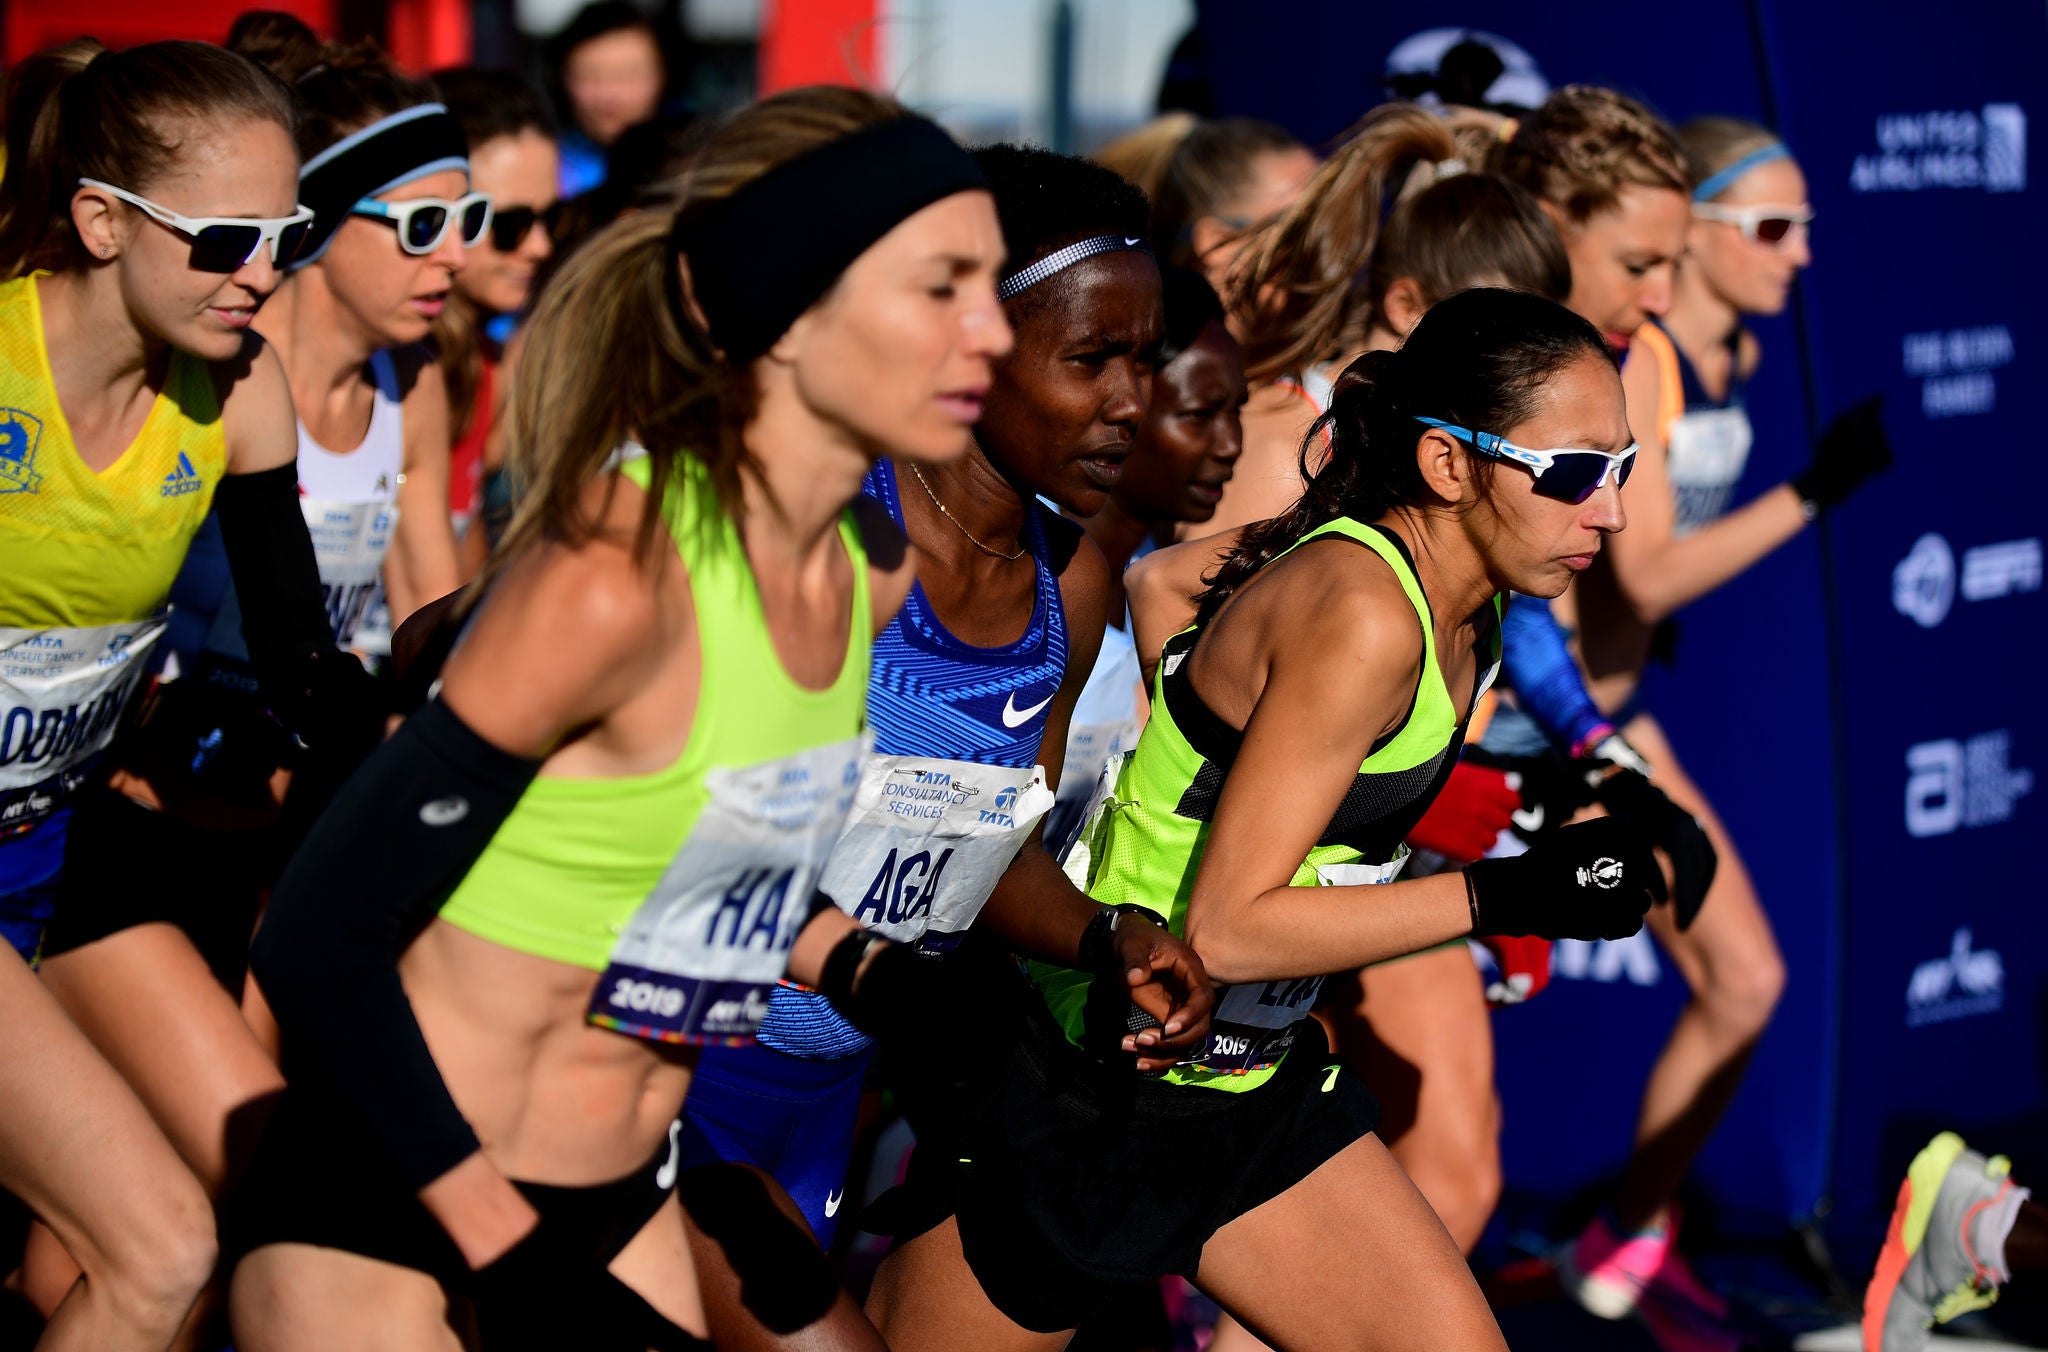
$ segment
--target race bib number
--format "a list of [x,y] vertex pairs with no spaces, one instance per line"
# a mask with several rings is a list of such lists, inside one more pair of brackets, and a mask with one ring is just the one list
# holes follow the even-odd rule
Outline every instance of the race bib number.
[[0,628],[0,832],[17,830],[52,812],[73,787],[68,777],[111,741],[127,703],[144,676],[148,651],[165,630],[163,615],[146,620],[88,628],[39,630]]
[[994,767],[925,757],[875,756],[865,762],[850,818],[826,868],[821,889],[863,926],[894,940],[935,954],[955,948],[1033,828],[1054,802],[1041,768]]
[[390,501],[347,502],[301,497],[300,502],[313,544],[329,620],[338,644],[349,647],[373,603],[379,600],[381,571],[398,518],[398,508]]
[[[1217,987],[1218,1000],[1208,1047],[1196,1061],[1205,1071],[1238,1075],[1277,1064],[1293,1044],[1295,1026],[1312,1011],[1325,978],[1321,975]],[[1324,865],[1317,870],[1319,886],[1375,885],[1390,882],[1398,875],[1407,858],[1406,850],[1384,865]]]
[[1753,439],[1753,430],[1744,408],[1737,407],[1689,412],[1672,423],[1666,468],[1676,496],[1676,520],[1680,531],[1695,529],[1723,515],[1744,470]]
[[854,799],[863,747],[862,739],[851,739],[751,767],[714,769],[705,778],[710,799],[664,875],[621,934],[586,1012],[591,1023],[633,1036],[664,1042],[737,1044],[751,1039],[767,1012],[769,992],[786,970],[788,951],[809,917],[819,878]]

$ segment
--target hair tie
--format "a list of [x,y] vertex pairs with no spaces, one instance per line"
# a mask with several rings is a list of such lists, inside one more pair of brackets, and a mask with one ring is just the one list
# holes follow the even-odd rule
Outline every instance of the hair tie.
[[1436,181],[1440,182],[1468,172],[1469,167],[1463,159],[1454,157],[1435,162],[1433,168]]
[[997,286],[997,299],[1002,302],[1007,302],[1031,287],[1088,258],[1111,252],[1134,251],[1151,255],[1150,245],[1142,238],[1117,235],[1104,235],[1090,238],[1065,247],[1004,276]]
[[1498,140],[1502,143],[1511,142],[1518,131],[1520,126],[1519,118],[1509,117],[1503,120],[1497,129]]
[[1789,148],[1782,142],[1772,142],[1745,155],[1699,183],[1692,192],[1692,201],[1705,202],[1718,195],[1751,169],[1767,163],[1792,157]]
[[[693,295],[713,341],[734,363],[745,364],[764,354],[860,255],[911,214],[955,193],[988,188],[976,162],[937,125],[921,117],[905,116],[867,127],[827,143],[767,172],[723,199],[683,209],[670,236],[672,253],[688,257]],[[683,303],[679,283],[673,301]]]

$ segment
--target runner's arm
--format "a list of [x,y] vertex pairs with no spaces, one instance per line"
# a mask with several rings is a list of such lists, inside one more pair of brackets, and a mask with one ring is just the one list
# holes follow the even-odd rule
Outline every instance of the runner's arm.
[[420,364],[403,399],[403,471],[396,497],[398,520],[384,567],[385,590],[394,628],[427,602],[455,590],[462,582],[451,516],[448,509],[450,424],[446,384],[438,365],[419,354]]

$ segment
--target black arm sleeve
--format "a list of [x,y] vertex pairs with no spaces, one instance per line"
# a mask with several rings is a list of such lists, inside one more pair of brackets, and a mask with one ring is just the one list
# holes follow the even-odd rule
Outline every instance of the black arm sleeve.
[[478,1140],[456,1106],[430,1054],[397,975],[396,958],[417,931],[430,920],[484,849],[537,773],[540,763],[509,754],[479,737],[437,699],[416,714],[351,777],[299,849],[278,884],[250,954],[252,967],[278,1019],[288,1056],[307,1058],[364,1121],[412,1188],[424,1186],[478,1149]]
[[372,744],[383,714],[381,695],[358,661],[337,649],[323,599],[315,554],[299,503],[296,466],[288,464],[255,473],[225,476],[215,496],[215,506],[242,616],[242,629],[252,663],[269,703],[286,726],[310,745],[336,741],[362,748]]

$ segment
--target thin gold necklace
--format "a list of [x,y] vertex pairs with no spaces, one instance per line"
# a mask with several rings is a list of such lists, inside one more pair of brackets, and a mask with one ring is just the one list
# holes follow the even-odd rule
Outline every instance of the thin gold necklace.
[[1007,553],[990,547],[979,540],[953,515],[937,497],[915,462],[910,462],[909,467],[936,507],[976,548],[989,555],[1007,561],[1014,561],[1023,556],[1027,549],[1021,545],[1016,551]]

